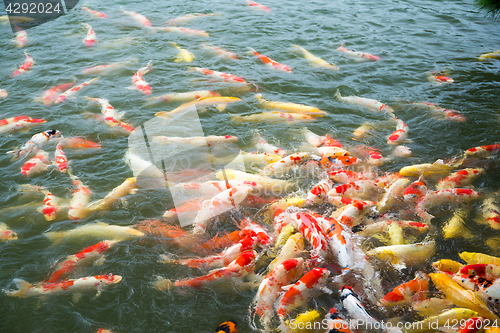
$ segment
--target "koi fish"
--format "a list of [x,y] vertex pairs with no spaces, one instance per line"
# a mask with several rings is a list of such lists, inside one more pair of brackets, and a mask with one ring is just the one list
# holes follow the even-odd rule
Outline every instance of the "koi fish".
[[457,306],[467,308],[478,313],[479,315],[492,320],[498,319],[498,317],[488,309],[487,305],[472,291],[464,289],[458,284],[448,275],[440,273],[430,273],[429,276],[430,276],[435,287],[439,290],[451,301]]
[[351,182],[333,187],[327,194],[329,196],[340,196],[348,198],[363,200],[376,199],[382,195],[385,191],[385,190],[376,185],[375,181],[365,180],[358,180],[360,181]]
[[286,320],[284,326],[278,327],[283,330],[281,331],[285,333],[287,328],[290,328],[290,333],[296,333],[303,332],[303,328],[307,329],[310,328],[315,327],[315,325],[320,325],[323,323],[320,319],[320,313],[316,310],[311,310],[298,314],[293,320]]
[[27,41],[27,34],[25,30],[20,29],[20,30],[16,32],[15,42],[17,47],[23,47],[26,45]]
[[256,142],[255,145],[257,149],[270,154],[276,154],[282,157],[283,158],[286,154],[284,150],[277,147],[268,143],[258,132],[255,132],[255,138]]
[[422,242],[413,244],[401,245],[393,245],[377,247],[367,252],[367,255],[376,257],[382,260],[389,261],[397,269],[401,269],[409,265],[417,265],[422,263],[435,253],[435,241],[430,241],[428,242]]
[[406,158],[410,157],[412,152],[410,148],[406,146],[401,145],[397,145],[394,149],[391,155],[395,157]]
[[256,94],[255,97],[258,101],[264,108],[269,109],[276,111],[280,111],[293,113],[300,114],[313,114],[318,116],[323,115],[327,115],[327,113],[315,107],[300,104],[292,103],[271,101],[263,99],[261,94]]
[[195,19],[203,17],[216,16],[221,16],[221,14],[219,13],[210,13],[206,14],[198,13],[190,13],[170,20],[165,23],[168,24],[172,24],[176,25],[182,23],[186,23]]
[[324,332],[327,333],[351,333],[350,324],[347,320],[341,318],[338,312],[335,308],[330,308],[329,312],[322,323],[325,323],[329,330]]
[[101,98],[92,98],[85,96],[87,99],[98,103],[101,104],[101,112],[104,118],[105,123],[111,127],[117,126],[121,121],[120,120],[124,114],[122,111],[121,113],[117,112],[109,102],[107,99]]
[[472,275],[485,278],[494,280],[500,278],[500,266],[489,264],[473,264],[471,265],[461,266],[461,267],[457,274],[466,275]]
[[282,323],[284,322],[284,318],[289,314],[291,310],[295,309],[305,304],[318,289],[331,293],[331,291],[322,286],[330,274],[330,272],[325,268],[318,268],[316,267],[304,275],[293,285],[288,290],[281,298],[277,310],[278,315]]
[[307,198],[305,203],[306,205],[317,204],[324,202],[327,197],[327,193],[331,190],[332,184],[330,181],[323,181],[313,187],[308,193]]
[[403,198],[406,200],[417,200],[424,196],[427,192],[429,190],[426,184],[422,180],[418,180],[413,182],[404,189],[403,194]]
[[344,226],[346,226],[350,228],[360,223],[360,221],[365,214],[375,205],[375,202],[367,201],[353,200],[353,202],[333,212],[331,216],[333,218],[340,222]]
[[311,252],[311,258],[316,261],[323,261],[327,257],[328,253],[328,244],[326,238],[327,238],[323,230],[317,220],[314,216],[308,213],[299,211],[291,214],[291,222],[297,230],[299,230],[303,237],[308,240],[313,248]]
[[353,96],[349,96],[345,97],[341,96],[340,91],[337,89],[335,96],[336,99],[343,102],[355,105],[363,106],[370,109],[377,111],[387,111],[392,114],[394,112],[392,108],[382,103],[377,100],[365,98],[363,97]]
[[494,51],[496,52],[487,53],[480,55],[478,59],[479,60],[484,61],[482,60],[496,59],[500,59],[500,51]]
[[244,152],[242,150],[241,154],[242,152],[243,159],[245,163],[251,163],[256,164],[262,166],[266,166],[282,159],[282,156],[272,153],[260,153],[254,152],[250,153]]
[[209,97],[220,97],[221,95],[216,92],[208,90],[201,90],[199,91],[194,91],[182,93],[172,93],[166,94],[156,97],[152,97],[149,99],[150,103],[161,102],[169,103],[176,102],[188,102],[199,99]]
[[493,144],[491,145],[479,146],[466,150],[465,154],[468,156],[480,158],[489,158],[493,156],[499,152],[500,150],[500,144]]
[[19,116],[0,120],[0,134],[10,133],[21,130],[26,130],[30,128],[47,122],[43,119],[32,119],[31,117],[23,116]]
[[39,97],[35,98],[35,101],[44,103],[44,104],[48,106],[55,102],[56,98],[63,92],[67,90],[72,87],[75,83],[74,81],[72,82],[63,84],[55,86],[49,89],[42,93]]
[[153,28],[154,31],[171,32],[182,34],[187,36],[204,37],[209,37],[209,35],[206,31],[194,29],[179,27],[157,27]]
[[396,287],[382,298],[378,306],[392,307],[396,306],[409,305],[411,302],[424,300],[427,296],[428,292],[428,286],[429,276],[422,272],[416,272],[415,277],[413,280],[404,283]]
[[444,238],[446,239],[451,238],[461,237],[465,239],[471,239],[475,236],[465,227],[465,219],[470,212],[470,208],[463,208],[465,209],[460,209],[455,212],[454,213],[451,219],[446,222],[442,229]]
[[222,323],[215,329],[214,333],[238,333],[238,325],[236,321],[234,320],[230,320]]
[[74,255],[71,255],[61,262],[57,264],[55,271],[45,283],[55,283],[60,282],[69,277],[75,274],[75,271],[84,271],[88,267],[99,260],[103,259],[104,254],[110,250],[117,242],[115,241],[106,240],[86,248]]
[[92,26],[86,23],[82,23],[82,24],[87,30],[87,34],[83,41],[87,47],[91,47],[92,46],[97,42],[97,38],[95,32],[92,27]]
[[174,46],[178,51],[177,57],[174,61],[178,63],[181,62],[192,62],[195,58],[195,57],[192,53],[187,50],[180,47],[175,43],[173,42],[169,43]]
[[190,71],[194,71],[203,74],[212,78],[218,81],[233,83],[243,84],[247,84],[247,82],[242,78],[232,74],[221,72],[211,70],[207,68],[194,67],[190,67]]
[[37,152],[42,147],[44,143],[49,141],[56,137],[61,132],[57,130],[49,130],[33,135],[19,150],[9,151],[8,150],[7,154],[12,154],[16,155],[11,159],[14,161],[25,155],[28,156],[32,152]]
[[436,84],[452,83],[455,82],[452,78],[446,76],[439,72],[431,72],[433,73],[428,73],[427,78],[428,76],[428,80]]
[[126,179],[123,183],[116,187],[110,192],[102,199],[93,202],[88,205],[87,209],[93,212],[100,211],[106,211],[110,209],[118,200],[126,195],[136,193],[137,189],[137,177],[131,177]]
[[489,279],[485,277],[472,274],[461,274],[459,273],[453,277],[454,281],[464,288],[472,291],[485,302],[490,302],[494,304],[498,303],[500,300],[500,281],[495,278]]
[[[286,260],[299,257],[304,251],[304,239],[300,233],[295,233],[289,237],[284,244],[276,257],[268,266],[268,271],[274,270],[278,265],[282,264]],[[286,227],[282,229],[285,230]],[[278,244],[278,242],[275,243]]]
[[431,164],[429,163],[408,166],[401,168],[399,172],[401,176],[408,177],[413,177],[426,176],[438,173],[446,173],[450,172],[458,167],[462,163],[463,159],[451,162],[445,163],[443,160],[439,159],[437,161]]
[[6,98],[8,96],[8,92],[6,90],[2,89],[0,89],[0,98]]
[[352,181],[361,180],[366,180],[373,179],[375,175],[372,173],[366,172],[364,173],[360,172],[356,172],[349,170],[339,169],[337,170],[330,171],[328,172],[330,179],[331,179],[336,182],[343,183],[347,183]]
[[240,186],[251,186],[257,189],[255,191],[260,191],[263,187],[255,182],[248,181],[230,180],[225,181],[209,181],[202,183],[190,182],[192,183],[180,183],[173,185],[173,188],[181,191],[184,193],[194,193],[206,195],[216,195],[227,189]]
[[432,110],[437,115],[439,115],[450,121],[457,121],[462,122],[466,121],[466,117],[461,114],[460,112],[453,110],[445,109],[440,107],[435,104],[427,102],[419,102],[415,103],[411,103],[414,105],[421,106],[423,106]]
[[244,122],[284,122],[290,124],[297,122],[309,122],[317,120],[314,116],[310,115],[294,113],[272,112],[264,112],[262,113],[256,114],[248,116],[231,115],[231,121],[240,124]]
[[342,44],[337,50],[349,57],[354,58],[358,61],[368,61],[366,60],[372,61],[376,61],[382,59],[379,57],[369,53],[359,52],[345,48]]
[[268,12],[271,12],[271,9],[261,4],[255,2],[251,0],[247,0],[247,2],[248,6],[261,10]]
[[307,142],[311,145],[315,147],[318,147],[322,145],[325,141],[325,137],[323,136],[318,135],[314,133],[305,127],[304,126],[303,132]]
[[10,229],[8,227],[5,223],[1,222],[0,223],[0,242],[7,242],[11,241],[16,240],[18,239],[18,235]]
[[477,317],[479,313],[468,308],[465,307],[461,308],[455,308],[441,313],[437,315],[431,316],[421,321],[412,323],[411,328],[406,332],[413,333],[421,333],[428,332],[430,327],[434,327],[438,329],[446,329],[447,324],[451,322],[464,323],[469,319],[473,317]]
[[94,74],[105,75],[111,74],[110,73],[122,68],[128,64],[135,63],[137,59],[131,59],[131,60],[119,62],[115,62],[102,65],[99,65],[87,68],[82,70],[81,73],[84,75],[90,75]]
[[340,296],[339,298],[350,317],[356,320],[362,321],[366,325],[376,325],[381,324],[367,312],[366,309],[359,299],[359,297],[353,292],[352,287],[348,286],[343,286],[341,289]]
[[100,238],[117,241],[122,241],[144,236],[144,233],[129,227],[113,225],[109,225],[102,222],[96,222],[94,223],[89,223],[67,231],[55,232],[45,232],[44,235],[45,236],[56,245],[64,242],[75,241],[80,242],[91,239]]
[[43,205],[41,211],[45,217],[46,221],[51,221],[55,219],[59,216],[61,212],[61,208],[62,208],[59,203],[59,199],[49,191],[46,191],[46,193],[45,197],[43,201]]
[[315,56],[302,47],[294,44],[292,44],[292,49],[293,51],[302,53],[303,57],[309,62],[311,66],[316,67],[321,67],[333,70],[338,70],[339,68],[333,64],[331,64],[320,58],[316,56]]
[[63,102],[69,97],[71,97],[81,90],[81,89],[98,80],[98,78],[94,78],[90,80],[82,83],[71,88],[67,90],[56,98],[54,102],[55,104],[59,104]]
[[354,139],[352,140],[359,140],[364,138],[368,136],[373,129],[373,125],[369,124],[364,124],[359,127],[353,132]]
[[460,258],[465,261],[468,265],[477,264],[489,264],[493,265],[500,266],[500,258],[488,255],[482,253],[468,252],[462,252],[460,253],[459,254]]
[[267,66],[272,69],[280,71],[288,72],[292,72],[292,67],[279,63],[268,57],[259,53],[255,50],[251,48],[249,48],[249,54],[254,55],[260,60]]
[[90,198],[92,193],[92,191],[88,188],[78,179],[74,179],[73,183],[76,187],[73,193],[73,196],[70,202],[70,206],[68,214],[69,219],[74,220],[85,218],[89,215],[90,211],[88,210],[87,206],[90,202]]
[[362,230],[358,231],[357,234],[363,237],[368,237],[374,234],[379,233],[386,233],[389,229],[392,224],[396,224],[401,228],[418,234],[422,234],[428,231],[429,227],[427,224],[414,221],[408,221],[400,220],[396,221],[392,220],[386,220],[388,221],[383,221],[365,225]]
[[144,27],[148,27],[147,28],[151,27],[151,23],[145,16],[131,11],[127,11],[125,10],[120,6],[121,11],[125,14],[131,17],[138,23]]
[[435,188],[438,190],[449,189],[454,188],[461,187],[469,185],[479,176],[485,171],[481,168],[468,168],[455,172],[444,179],[439,181]]
[[429,221],[434,217],[430,214],[425,211],[431,207],[436,205],[440,205],[446,203],[456,203],[469,202],[473,200],[477,200],[481,194],[473,190],[464,188],[452,188],[454,189],[449,189],[434,191],[430,191],[417,202],[416,212],[420,217]]
[[32,57],[28,54],[26,50],[24,52],[25,58],[25,62],[21,65],[19,69],[15,70],[11,76],[11,78],[19,75],[29,71],[34,64],[35,63]]
[[236,54],[221,48],[211,45],[204,43],[200,44],[200,46],[204,49],[211,52],[217,56],[223,59],[230,60],[238,60],[238,56]]
[[82,6],[82,10],[83,10],[87,12],[96,17],[107,19],[109,17],[104,13],[92,10],[85,6]]
[[183,280],[171,281],[167,279],[161,278],[152,283],[155,288],[161,291],[177,288],[188,288],[201,289],[205,286],[218,281],[234,281],[245,276],[252,271],[255,263],[256,251],[252,250],[243,252],[241,255],[227,266],[223,268],[213,270],[209,274],[202,276]]
[[388,137],[387,144],[394,145],[400,145],[398,144],[405,142],[407,139],[408,133],[408,126],[402,120],[394,118],[397,122],[397,126],[395,131]]
[[420,316],[425,318],[433,316],[437,313],[441,313],[449,309],[455,305],[450,301],[451,300],[440,298],[433,297],[419,302],[415,302],[411,305],[413,310],[417,312]]
[[432,268],[436,271],[440,273],[444,273],[446,274],[453,275],[459,272],[464,266],[464,265],[458,262],[448,259],[442,259],[432,263]]
[[141,91],[142,92],[146,95],[147,95],[151,94],[152,90],[148,83],[144,80],[143,75],[150,72],[152,69],[152,60],[150,60],[145,67],[140,68],[134,75],[132,78],[133,83],[137,90]]
[[486,323],[483,323],[483,319],[480,317],[473,317],[468,319],[461,325],[459,329],[459,333],[479,333],[484,332],[483,326],[487,326]]
[[211,147],[215,146],[219,144],[228,143],[233,143],[238,141],[238,137],[227,135],[223,136],[209,136],[203,137],[205,136],[195,137],[177,137],[155,136],[153,137],[155,141],[164,144],[174,144],[174,143],[178,144],[189,145],[197,147],[204,147],[206,146]]
[[100,144],[86,139],[82,137],[75,137],[67,138],[65,137],[60,139],[61,148],[66,149],[66,148],[73,149],[100,149],[101,145]]
[[355,263],[353,249],[354,247],[351,241],[352,236],[352,232],[346,229],[336,220],[332,218],[324,218],[318,216],[317,218],[320,222],[321,227],[325,234],[332,253],[334,254],[340,267],[344,272],[354,267]]
[[274,193],[276,193],[288,191],[295,186],[288,181],[284,180],[276,179],[261,175],[250,174],[242,171],[230,169],[224,169],[224,174],[221,170],[215,173],[216,179],[223,180],[230,180],[237,179],[237,180],[254,182],[262,186],[263,186],[263,191],[268,191]]
[[54,154],[55,164],[59,171],[65,174],[68,170],[68,160],[64,152],[63,152],[61,143],[58,143]]
[[495,199],[493,198],[488,198],[483,201],[481,208],[481,217],[475,220],[481,224],[488,224],[491,228],[496,230],[500,230],[500,207],[494,203]]
[[265,176],[269,176],[277,174],[281,175],[287,172],[292,168],[297,165],[306,161],[309,157],[309,153],[295,153],[284,157],[280,160],[270,164],[265,167],[260,173]]
[[383,214],[404,200],[403,195],[406,185],[411,182],[409,179],[403,178],[395,181],[389,187],[384,194],[383,198],[377,203],[376,207],[379,213]]
[[227,104],[241,101],[241,99],[234,97],[217,96],[213,97],[206,97],[194,100],[190,102],[185,103],[178,107],[170,111],[166,111],[156,112],[155,116],[166,118],[168,118],[176,114],[182,113],[187,111],[195,107],[198,111],[202,111],[206,107],[210,107],[214,106],[220,111],[224,111],[227,105]]
[[75,303],[79,298],[79,294],[91,290],[97,290],[96,298],[105,289],[115,285],[122,281],[122,276],[109,274],[110,275],[98,275],[90,277],[85,277],[77,279],[69,279],[53,283],[42,282],[34,285],[27,282],[21,279],[14,279],[14,282],[19,290],[11,290],[5,292],[7,296],[23,298],[37,296],[45,296],[70,293],[71,294],[75,294],[74,299]]

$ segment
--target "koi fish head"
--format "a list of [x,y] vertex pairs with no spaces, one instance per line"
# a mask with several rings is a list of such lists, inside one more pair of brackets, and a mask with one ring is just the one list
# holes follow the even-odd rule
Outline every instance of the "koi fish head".
[[103,284],[114,285],[120,283],[122,279],[122,276],[118,275],[108,274],[110,275],[97,275],[93,277],[98,280]]
[[238,331],[238,325],[236,321],[234,320],[230,320],[222,323],[216,328],[214,332],[217,333],[237,333]]
[[17,234],[14,232],[10,230],[3,230],[5,231],[0,231],[0,240],[2,241],[6,241],[17,240],[18,238]]

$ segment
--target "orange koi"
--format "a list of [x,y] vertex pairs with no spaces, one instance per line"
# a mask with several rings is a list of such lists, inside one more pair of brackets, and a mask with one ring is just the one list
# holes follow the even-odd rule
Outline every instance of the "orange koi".
[[272,69],[280,71],[291,72],[292,68],[289,66],[279,63],[268,57],[259,53],[255,50],[251,48],[249,48],[251,54],[255,55],[258,59],[259,59],[267,66]]
[[383,297],[380,301],[379,306],[384,306],[389,307],[407,305],[414,301],[419,301],[423,300],[427,297],[428,291],[428,286],[429,276],[422,272],[417,272],[414,279],[408,282],[406,282],[396,287],[390,292]]

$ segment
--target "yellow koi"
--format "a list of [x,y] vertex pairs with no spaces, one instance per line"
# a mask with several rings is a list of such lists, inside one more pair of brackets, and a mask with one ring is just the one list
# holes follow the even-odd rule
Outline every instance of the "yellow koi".
[[429,163],[415,165],[403,167],[399,172],[401,176],[408,177],[418,177],[422,175],[425,176],[438,173],[448,173],[459,166],[462,163],[463,159],[457,161],[452,163],[445,163],[440,159],[435,162],[431,164]]
[[302,47],[294,44],[292,44],[292,51],[298,52],[302,53],[303,57],[314,67],[322,67],[327,68],[333,70],[338,70],[338,67],[333,64],[331,64],[324,60],[316,56],[315,56]]
[[445,326],[455,322],[459,323],[464,322],[468,319],[479,315],[478,312],[471,310],[467,308],[454,308],[435,316],[429,317],[420,322],[416,322],[411,325],[411,329],[404,331],[409,333],[426,332],[430,331],[434,329],[438,329]]
[[479,56],[478,60],[484,61],[482,60],[496,59],[500,59],[500,50],[498,51],[493,52],[489,53],[486,53]]
[[268,266],[268,270],[271,271],[285,260],[295,258],[299,256],[304,250],[304,241],[302,236],[300,233],[296,233],[291,236],[288,239],[281,249],[278,255]]
[[407,265],[416,265],[421,263],[428,259],[435,251],[435,241],[430,241],[430,242],[410,244],[406,245],[394,245],[378,247],[368,251],[367,255],[376,257],[382,260],[388,261],[397,268],[403,268]]
[[470,208],[464,208],[466,209],[461,209],[457,211],[454,215],[443,227],[443,235],[445,239],[451,238],[462,237],[466,239],[470,239],[475,236],[465,227],[464,219],[470,211]]
[[454,274],[458,272],[464,265],[456,261],[455,261],[448,259],[442,259],[438,261],[437,261],[432,264],[433,269],[437,271],[438,272],[443,272],[450,273]]
[[258,101],[264,108],[276,111],[280,111],[299,114],[322,115],[327,115],[327,113],[315,107],[299,104],[286,102],[272,101],[267,100],[263,99],[261,94],[256,94],[255,97]]
[[177,48],[178,52],[177,57],[174,61],[178,63],[181,62],[192,62],[195,58],[195,56],[189,51],[178,46],[176,43],[172,42],[170,44]]
[[500,266],[500,258],[488,255],[481,253],[467,252],[463,252],[459,254],[460,258],[465,261],[468,265],[477,264],[488,264]]
[[262,113],[256,114],[248,116],[232,115],[231,119],[234,123],[253,122],[284,122],[289,124],[297,122],[310,122],[316,120],[315,116],[296,113],[270,112],[264,112]]

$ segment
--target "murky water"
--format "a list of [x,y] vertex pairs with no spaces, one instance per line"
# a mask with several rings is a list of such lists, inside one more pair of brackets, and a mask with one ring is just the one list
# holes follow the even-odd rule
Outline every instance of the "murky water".
[[[433,1],[265,1],[272,13],[255,10],[242,1],[231,2],[209,1],[99,2],[90,0],[88,7],[109,14],[107,20],[92,17],[77,7],[64,17],[27,31],[30,41],[26,48],[36,62],[31,71],[14,79],[8,77],[24,60],[23,49],[15,46],[11,39],[15,37],[8,25],[0,26],[1,88],[9,91],[9,97],[0,101],[1,118],[23,115],[46,119],[47,123],[29,132],[2,136],[0,154],[0,220],[20,235],[18,241],[0,245],[0,289],[11,289],[15,277],[34,283],[45,279],[55,261],[96,242],[69,243],[53,246],[42,234],[47,231],[66,230],[78,226],[68,219],[49,224],[37,210],[43,197],[21,198],[17,188],[19,184],[44,185],[60,197],[70,197],[72,185],[69,177],[54,170],[28,179],[19,174],[21,163],[11,163],[5,152],[23,144],[39,130],[59,129],[65,137],[83,136],[103,144],[99,152],[67,151],[73,171],[93,192],[93,199],[101,198],[133,173],[123,160],[128,143],[126,137],[110,132],[106,125],[89,118],[86,113],[98,114],[101,108],[81,96],[104,97],[119,111],[125,111],[124,119],[137,126],[151,119],[156,112],[173,109],[176,105],[145,106],[146,98],[138,91],[129,89],[134,72],[152,59],[154,69],[144,77],[152,87],[154,95],[203,89],[222,90],[217,84],[197,81],[201,76],[188,71],[186,64],[174,62],[177,50],[168,42],[175,42],[197,56],[190,65],[236,74],[255,84],[266,99],[293,102],[315,106],[329,113],[306,127],[319,134],[329,133],[349,147],[353,147],[352,132],[364,122],[376,122],[379,128],[363,144],[380,149],[385,156],[391,153],[385,139],[394,129],[383,115],[337,101],[333,96],[338,88],[343,95],[354,95],[377,99],[393,107],[396,116],[408,124],[412,158],[396,159],[381,167],[381,171],[394,171],[405,165],[428,162],[457,155],[467,148],[500,142],[498,111],[500,99],[498,94],[500,61],[479,62],[477,56],[500,49],[499,23],[487,20],[470,1],[437,2]],[[102,326],[117,332],[211,332],[220,322],[232,318],[240,323],[242,332],[249,331],[248,308],[256,290],[210,288],[191,293],[159,292],[148,284],[158,275],[173,279],[199,275],[197,270],[157,263],[160,253],[183,254],[167,240],[141,239],[119,243],[102,266],[91,267],[85,275],[111,273],[123,276],[123,281],[96,298],[89,292],[77,303],[64,296],[52,297],[41,302],[36,298],[18,299],[0,294],[0,332],[93,332]],[[228,113],[249,114],[261,112],[252,94],[237,94],[244,102],[228,106],[228,112],[209,111],[200,116],[205,135],[237,135],[241,149],[252,151],[252,129],[259,129],[267,140],[283,148],[297,150],[302,141],[301,125],[251,123],[241,126],[231,123]],[[161,192],[141,191],[115,207],[110,213],[85,218],[80,224],[98,221],[120,225],[130,225],[142,220],[159,216],[172,204]],[[82,69],[100,64],[132,59],[136,62],[88,87],[76,98],[59,105],[47,106],[32,101],[49,87],[76,79],[79,83],[89,78],[80,73]],[[125,9],[146,15],[155,27],[168,20],[189,13],[218,13],[222,15],[201,18],[184,26],[207,31],[211,37],[188,37],[172,33],[152,33],[135,25],[118,9],[121,4]],[[484,245],[485,229],[469,242],[453,241],[440,242],[435,257],[457,258],[457,253],[466,249],[493,252]],[[463,124],[437,119],[427,110],[410,105],[406,102],[428,101],[461,112],[468,119]],[[289,51],[291,44],[297,44],[341,68],[336,72],[311,68],[304,59]],[[254,57],[246,54],[249,46],[277,61],[293,67],[293,73],[276,72],[264,66]],[[375,54],[383,59],[376,62],[355,62],[336,50],[343,42],[346,47]],[[500,183],[499,168],[492,167],[475,183],[478,190],[497,191]],[[199,44],[205,41],[241,55],[238,61],[223,61],[202,49]],[[446,69],[456,83],[445,85],[432,85],[425,73]],[[81,43],[86,33],[81,22],[91,23],[100,42],[88,49]],[[13,211],[7,208],[26,205]]]

